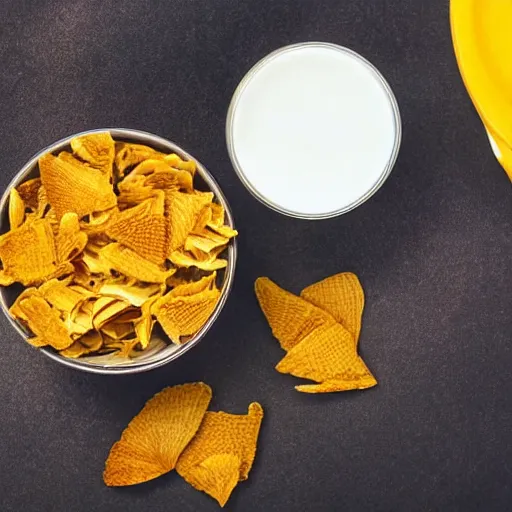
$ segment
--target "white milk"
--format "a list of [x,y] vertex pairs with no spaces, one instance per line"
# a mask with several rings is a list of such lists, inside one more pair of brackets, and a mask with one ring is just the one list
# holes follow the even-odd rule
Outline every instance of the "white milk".
[[227,132],[228,146],[233,163],[242,180],[255,196],[265,203],[283,213],[299,217],[324,218],[348,211],[365,200],[382,184],[393,166],[400,140],[400,120],[395,99],[383,78],[368,62],[349,50],[324,43],[307,43],[281,49],[264,59],[250,71],[235,94],[228,117]]

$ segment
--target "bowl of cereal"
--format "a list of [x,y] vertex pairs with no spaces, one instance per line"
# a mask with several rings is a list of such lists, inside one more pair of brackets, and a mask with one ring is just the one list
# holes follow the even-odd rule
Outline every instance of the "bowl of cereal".
[[202,340],[221,312],[232,287],[237,255],[233,217],[227,201],[219,186],[206,168],[176,144],[156,135],[132,129],[99,129],[72,135],[49,146],[32,157],[9,184],[0,201],[0,305],[16,331],[28,342],[48,357],[69,367],[94,373],[111,374],[137,373],[159,367],[178,358]]

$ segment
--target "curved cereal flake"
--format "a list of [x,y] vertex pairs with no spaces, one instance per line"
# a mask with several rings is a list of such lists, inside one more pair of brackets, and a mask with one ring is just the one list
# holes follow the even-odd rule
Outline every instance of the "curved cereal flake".
[[[219,270],[226,267],[228,262],[224,259],[218,258],[218,253],[213,249],[209,254],[203,253],[201,258],[199,259],[189,252],[179,250],[171,253],[169,259],[176,267],[185,268],[196,267],[199,269],[207,271],[212,271]],[[221,247],[220,250],[224,250],[225,247]]]
[[209,227],[217,227],[224,226],[225,222],[225,214],[224,207],[217,203],[212,202],[210,206],[212,212],[212,216],[211,220],[208,224]]
[[38,192],[42,184],[40,177],[25,181],[17,187],[17,190],[26,207],[33,211],[37,210],[39,201],[38,196]]
[[238,483],[239,479],[241,460],[235,455],[227,453],[214,455],[208,458],[198,465],[190,468],[184,476],[187,482],[197,490],[205,492],[215,499],[222,508],[226,504],[232,492]]
[[156,264],[163,264],[167,255],[167,222],[163,215],[156,215],[151,212],[151,207],[152,201],[148,200],[135,207],[127,209],[117,214],[107,228],[106,233],[109,237],[113,239],[136,252],[140,256]]
[[9,209],[8,211],[10,228],[11,230],[20,227],[23,223],[25,219],[25,206],[24,202],[19,193],[15,188],[12,188],[9,197]]
[[204,291],[212,288],[215,284],[217,275],[215,271],[213,273],[200,279],[199,281],[189,282],[184,283],[180,284],[175,287],[168,293],[168,297],[172,297],[187,296],[194,295]]
[[4,268],[0,273],[6,281],[19,282],[26,286],[37,284],[49,279],[70,273],[73,269],[66,265],[60,266],[56,264],[56,253],[53,233],[49,224],[44,220],[36,220],[25,224],[0,236],[0,259]]
[[115,154],[115,144],[109,132],[104,132],[100,133],[94,133],[76,137],[72,139],[70,144],[73,151],[78,157],[88,163],[93,167],[99,170],[110,179],[113,172],[113,166]]
[[269,279],[265,277],[256,279],[255,292],[261,308],[271,328],[273,334],[279,341],[282,348],[287,351],[293,348],[303,339],[320,326],[332,325],[336,322],[329,314],[291,293],[281,288]]
[[211,388],[203,383],[192,383],[167,388],[150,399],[139,414],[135,416],[124,431],[119,441],[114,444],[107,459],[103,476],[105,484],[109,486],[125,486],[144,482],[158,477],[174,469],[179,456],[194,436],[201,424],[212,395]]
[[113,243],[106,246],[100,250],[99,255],[100,259],[108,266],[114,270],[126,276],[143,282],[154,283],[163,283],[174,273],[174,269],[168,271],[157,265],[143,258],[133,251],[117,243]]
[[74,259],[83,252],[88,240],[87,234],[81,231],[78,216],[74,213],[65,213],[61,219],[59,229],[56,239],[57,260],[61,262]]
[[64,350],[60,351],[60,355],[70,358],[77,358],[100,350],[103,344],[103,339],[100,333],[96,332],[91,332],[86,334],[74,342],[71,346]]
[[334,317],[336,321],[340,323],[353,335],[356,345],[360,336],[361,322],[364,305],[364,292],[359,280],[355,274],[347,272],[334,275],[311,285],[304,289],[301,293],[301,297],[318,307],[326,311]]
[[186,171],[171,168],[167,165],[168,169],[162,168],[154,172],[144,180],[144,185],[155,189],[170,190],[176,190],[193,191],[193,180],[191,175]]
[[336,324],[320,327],[314,330],[297,345],[286,354],[276,367],[277,371],[320,382],[331,380],[343,381],[357,389],[359,382],[368,382],[372,375],[363,361],[357,354],[353,337],[341,324]]
[[196,162],[192,160],[188,161],[183,160],[177,155],[173,153],[165,156],[164,161],[173,167],[182,170],[184,170],[190,173],[193,178],[196,171]]
[[38,160],[41,174],[41,179],[51,205],[59,219],[67,212],[74,212],[81,218],[94,212],[100,212],[116,206],[117,201],[111,185],[106,177],[100,171],[84,166],[74,165],[50,154],[46,154]]
[[256,453],[257,442],[261,424],[264,414],[262,406],[255,402],[250,404],[247,415],[236,415],[223,412],[207,412],[196,435],[179,458],[176,468],[179,474],[188,481],[188,475],[198,466],[211,457],[222,454],[231,454],[237,456],[241,461],[238,480],[242,481],[247,479],[253,464]]
[[159,293],[161,287],[157,284],[142,285],[119,283],[105,282],[107,283],[102,284],[98,292],[103,295],[112,296],[127,300],[132,305],[138,307],[142,306],[150,297]]
[[373,375],[368,375],[355,380],[333,379],[327,380],[321,383],[317,384],[299,385],[295,386],[295,389],[300,392],[311,394],[339,392],[360,389],[365,389],[373,387],[378,384]]
[[58,350],[62,350],[67,348],[72,345],[73,341],[60,317],[59,312],[50,306],[46,300],[36,295],[32,295],[18,302],[15,308],[11,308],[10,313],[15,318],[21,318],[27,323],[35,338],[29,339],[29,343],[39,347],[49,345]]
[[217,288],[210,290],[206,290],[196,294],[187,296],[172,296],[172,291],[155,302],[152,310],[161,326],[172,341],[177,344],[181,343],[180,337],[193,335],[197,333],[208,320],[215,309],[221,293]]
[[[186,251],[197,249],[205,253],[209,253],[216,248],[223,247],[229,242],[229,238],[218,234],[208,229],[204,229],[199,233],[192,233],[186,239],[184,247]],[[233,237],[238,233],[234,232]]]
[[147,159],[163,159],[165,155],[145,145],[128,143],[117,143],[116,146],[115,165],[120,176],[123,176],[129,168],[138,164]]
[[69,278],[63,281],[57,279],[53,279],[43,284],[38,290],[41,295],[51,306],[68,315],[80,304],[88,296],[70,287],[69,284],[70,279]]
[[211,203],[213,198],[213,193],[199,195],[193,194],[188,194],[176,191],[167,191],[165,197],[165,209],[168,220],[169,232],[169,244],[168,255],[183,246],[188,235],[193,230],[204,207]]
[[153,305],[157,299],[157,297],[145,301],[141,308],[141,319],[135,323],[135,331],[138,339],[143,350],[147,348],[150,344],[153,327],[155,322],[151,312]]

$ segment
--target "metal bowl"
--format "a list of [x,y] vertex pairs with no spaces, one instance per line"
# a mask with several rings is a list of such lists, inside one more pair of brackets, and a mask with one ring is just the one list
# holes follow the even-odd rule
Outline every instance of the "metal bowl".
[[[215,310],[201,330],[183,345],[175,345],[164,340],[158,334],[154,334],[150,345],[144,355],[131,359],[110,356],[94,356],[76,359],[65,358],[49,347],[37,349],[44,355],[68,367],[92,373],[117,375],[143,372],[162,366],[175,360],[198,344],[204,337],[218,317],[225,304],[232,287],[235,271],[237,252],[236,240],[231,240],[224,256],[229,262],[224,272],[219,273],[219,280],[221,287],[221,295]],[[203,165],[174,143],[163,138],[143,131],[117,128],[113,129],[107,128],[82,132],[65,138],[47,147],[32,157],[15,176],[0,199],[0,233],[5,233],[8,229],[8,207],[10,190],[27,180],[39,176],[38,159],[45,154],[69,150],[71,139],[77,136],[99,132],[109,131],[114,140],[144,144],[163,152],[174,152],[184,159],[194,159],[197,164],[195,183],[196,188],[213,192],[216,199],[224,208],[226,213],[226,223],[234,229],[233,215],[225,197],[216,181]],[[17,332],[26,340],[30,336],[26,329],[10,316],[8,310],[22,289],[19,285],[0,288],[0,305],[3,312]]]

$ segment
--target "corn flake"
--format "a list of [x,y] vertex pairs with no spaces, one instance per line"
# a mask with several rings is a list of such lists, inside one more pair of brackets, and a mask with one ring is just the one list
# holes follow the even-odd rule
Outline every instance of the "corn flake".
[[131,485],[154,479],[174,469],[180,455],[199,429],[212,395],[211,389],[203,383],[194,383],[166,388],[148,401],[140,413],[134,417],[122,434],[121,439],[114,444],[107,459],[103,476],[106,486],[122,486]]

